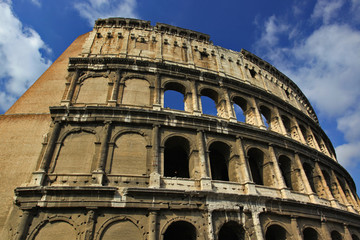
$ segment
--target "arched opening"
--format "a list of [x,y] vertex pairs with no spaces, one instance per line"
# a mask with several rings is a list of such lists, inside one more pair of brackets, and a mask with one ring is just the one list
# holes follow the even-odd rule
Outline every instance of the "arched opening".
[[330,176],[327,171],[323,170],[322,169],[322,173],[323,175],[328,188],[329,188],[332,195],[334,197],[333,189],[331,180]]
[[182,111],[186,110],[185,103],[185,87],[182,85],[178,83],[171,82],[165,85],[164,100],[164,108],[169,108],[173,109],[182,110]]
[[303,125],[299,125],[300,130],[307,144],[307,131],[305,127]]
[[202,108],[202,112],[205,114],[216,116],[218,116],[218,112],[217,108],[218,102],[218,94],[216,91],[209,89],[203,89],[200,94],[201,94],[201,100]]
[[221,228],[218,235],[218,240],[245,240],[245,231],[243,227],[239,224],[233,221],[232,221],[225,223]]
[[55,222],[50,222],[43,226],[35,236],[35,240],[60,239],[61,240],[72,239],[76,239],[77,233],[69,223],[62,221],[53,221]]
[[360,240],[360,239],[357,235],[353,234],[352,235],[352,240]]
[[164,176],[169,177],[174,177],[189,178],[189,153],[190,147],[189,142],[185,138],[176,136],[177,137],[172,137],[167,140],[165,144],[164,155]]
[[261,150],[254,148],[253,148],[249,150],[247,154],[250,168],[252,177],[254,183],[260,185],[264,185],[263,176],[263,170],[262,168],[264,160],[264,154]]
[[314,182],[313,168],[310,164],[306,163],[303,163],[303,168],[309,183],[311,188],[314,193],[316,193],[316,190]]
[[238,121],[243,122],[248,122],[247,118],[246,113],[248,109],[248,104],[246,100],[243,98],[238,96],[233,98],[235,114]]
[[265,238],[267,240],[284,240],[288,239],[289,235],[286,230],[282,227],[278,225],[274,224],[267,228]]
[[260,112],[262,119],[263,122],[267,129],[270,129],[271,125],[271,110],[268,108],[264,106],[261,106],[260,108]]
[[283,155],[281,156],[280,156],[278,161],[281,172],[284,180],[287,187],[293,190],[294,190],[293,186],[292,177],[291,160],[287,157]]
[[331,232],[331,240],[342,240],[343,239],[342,236],[338,231],[335,230]]
[[286,116],[282,115],[281,118],[286,131],[286,133],[289,137],[291,134],[291,123],[290,119]]
[[107,226],[105,230],[102,234],[100,239],[103,240],[108,240],[119,239],[119,236],[126,236],[126,240],[137,240],[142,239],[141,233],[140,232],[138,228],[133,222],[127,220],[123,220],[121,221],[117,221]]
[[317,232],[317,231],[310,227],[308,227],[303,230],[303,239],[306,240],[319,240],[319,236]]
[[163,240],[196,240],[196,229],[192,224],[185,221],[176,221],[171,224],[165,231]]
[[216,180],[229,181],[228,166],[230,153],[230,149],[229,146],[224,143],[220,142],[215,142],[210,145],[209,150],[209,154],[211,169],[211,175],[213,180]]

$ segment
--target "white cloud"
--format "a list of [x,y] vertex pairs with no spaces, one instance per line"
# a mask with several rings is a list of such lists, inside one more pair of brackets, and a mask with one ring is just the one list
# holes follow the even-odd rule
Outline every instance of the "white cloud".
[[45,44],[37,32],[30,28],[24,27],[17,17],[15,17],[12,11],[11,5],[11,1],[0,2],[0,23],[1,21],[0,30],[0,98],[1,102],[0,107],[0,112],[5,111],[14,102],[16,98],[20,96],[40,75],[45,70],[50,66],[51,62],[42,56],[41,51],[51,51]]
[[41,7],[41,3],[40,0],[31,0],[32,3],[38,7]]
[[[318,0],[313,11],[311,20],[320,22],[307,22],[302,25],[294,20],[292,24],[280,21],[281,17],[272,16],[265,22],[263,30],[265,32],[255,44],[260,55],[268,59],[279,69],[291,78],[303,91],[317,110],[320,118],[330,118],[335,119],[339,131],[343,133],[346,142],[336,148],[338,160],[346,167],[353,166],[360,164],[360,108],[358,104],[360,100],[360,53],[360,30],[348,19],[342,19],[340,24],[336,22],[336,17],[344,4],[343,0],[334,0],[328,1]],[[285,29],[281,31],[276,30],[276,26],[288,26],[289,32]],[[280,38],[282,34],[287,35],[287,42],[275,40]],[[352,8],[345,12],[342,8],[343,14],[347,14],[358,6],[353,2]],[[272,22],[276,23],[273,30],[267,26]],[[270,45],[265,43],[275,43]]]
[[79,12],[80,16],[88,20],[90,26],[93,26],[96,19],[100,18],[119,17],[137,18],[137,15],[135,12],[136,4],[136,0],[119,0],[121,1],[115,0],[83,0],[74,4],[75,9]]
[[344,0],[318,0],[315,6],[312,16],[312,18],[317,19],[321,18],[324,24],[327,24],[334,18],[338,15],[338,12],[345,2]]
[[281,22],[273,15],[266,21],[265,25],[265,29],[264,29],[261,37],[259,42],[257,43],[263,46],[271,47],[278,44],[279,40],[279,35],[280,35],[288,30],[288,25]]

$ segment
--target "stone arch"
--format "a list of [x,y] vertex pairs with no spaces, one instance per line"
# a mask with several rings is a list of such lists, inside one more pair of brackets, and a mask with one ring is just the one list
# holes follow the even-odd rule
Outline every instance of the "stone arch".
[[273,115],[272,111],[270,107],[264,105],[260,105],[259,110],[260,114],[262,118],[263,123],[266,127],[268,129],[272,129],[272,121]]
[[75,127],[65,132],[59,136],[58,141],[62,143],[67,136],[73,133],[80,132],[82,131],[94,134],[95,138],[96,138],[96,142],[99,142],[100,140],[100,138],[96,131],[90,128],[79,127]]
[[294,187],[294,183],[295,183],[297,179],[295,178],[298,176],[293,176],[292,163],[291,159],[288,156],[284,155],[280,155],[278,159],[278,161],[279,167],[286,185],[289,188],[293,190],[297,190]]
[[245,230],[243,226],[238,223],[234,221],[230,221],[225,223],[224,223],[220,229],[217,235],[217,239],[220,240],[245,240]]
[[69,131],[62,135],[60,138],[61,145],[55,158],[53,166],[51,172],[60,173],[90,173],[92,169],[92,165],[96,156],[96,145],[97,139],[95,131],[87,129],[77,128]]
[[247,99],[237,95],[232,98],[232,100],[234,109],[236,117],[238,121],[247,123],[252,124],[254,124],[255,121],[251,118],[254,118],[255,116],[251,110],[251,107],[248,100]]
[[303,236],[303,239],[306,240],[321,240],[320,234],[313,228],[311,227],[308,227],[304,228],[302,232]]
[[162,234],[162,240],[180,240],[185,239],[192,240],[196,240],[198,235],[196,227],[191,223],[187,221],[182,220],[178,220],[172,222],[167,226],[166,227]]
[[331,234],[331,240],[342,240],[343,238],[343,237],[338,231],[334,230],[332,230],[330,236]]
[[127,236],[127,238],[125,239],[134,240],[139,240],[144,239],[144,237],[145,233],[139,227],[136,223],[137,221],[131,217],[127,216],[117,216],[109,219],[103,224],[97,232],[94,238],[94,239],[99,240],[107,240],[118,239],[119,236]]
[[[176,81],[167,81],[163,86],[164,91],[163,95],[164,107],[165,107],[169,106],[167,103],[167,101],[171,101],[172,99],[168,99],[166,95],[167,91],[174,91],[182,95],[182,103],[183,101],[182,109],[176,106],[181,104],[177,103],[172,103],[170,106],[170,107],[175,109],[188,111],[191,110],[191,102],[187,101],[187,90],[185,86],[183,84]],[[173,100],[177,101],[180,100],[178,96],[176,99],[173,99]]]
[[190,162],[189,158],[190,154],[190,143],[188,139],[178,135],[176,136],[171,136],[166,139],[164,145],[164,177],[173,177],[190,178]]
[[335,197],[334,194],[334,190],[332,186],[333,185],[331,179],[330,175],[329,174],[326,170],[322,169],[321,171],[327,186],[329,188],[331,196],[329,197]]
[[121,82],[125,85],[124,86],[122,97],[122,104],[126,105],[145,106],[150,106],[151,104],[151,88],[153,88],[150,81],[149,81],[144,77],[140,75],[132,75],[130,76],[124,77]]
[[139,175],[147,175],[147,151],[148,142],[144,136],[144,134],[142,134],[137,131],[128,131],[119,132],[114,138],[113,137],[114,141],[112,159],[110,166],[110,173],[124,175],[122,174]]
[[230,180],[229,171],[230,149],[230,146],[227,144],[223,142],[217,141],[215,141],[210,144],[208,148],[210,164],[211,172],[211,176],[213,180],[217,180],[228,181]]
[[352,239],[353,240],[360,240],[360,239],[357,235],[353,234],[351,235]]
[[287,136],[291,136],[292,128],[292,121],[285,115],[281,115],[281,119],[283,123],[286,133]]
[[78,240],[80,235],[78,231],[77,227],[74,221],[72,221],[69,217],[61,216],[53,216],[48,219],[41,221],[29,234],[28,240],[36,240],[59,239],[64,239],[62,240],[73,239]]
[[253,181],[255,184],[268,186],[272,186],[273,184],[272,173],[271,164],[266,164],[268,161],[267,157],[263,151],[258,148],[254,147],[252,147],[247,150],[247,156]]
[[265,235],[265,240],[283,240],[290,239],[290,235],[288,231],[287,231],[285,227],[278,223],[275,223],[270,225],[266,228]]
[[[211,88],[203,87],[205,88],[200,89],[201,103],[202,108],[202,112],[206,114],[213,115],[221,117],[224,116],[225,110],[224,106],[222,106],[220,99],[220,95],[218,91]],[[210,107],[212,109],[206,109],[210,106],[205,106],[204,103],[205,99],[208,98],[212,100],[215,104],[215,109],[212,108],[214,107]]]

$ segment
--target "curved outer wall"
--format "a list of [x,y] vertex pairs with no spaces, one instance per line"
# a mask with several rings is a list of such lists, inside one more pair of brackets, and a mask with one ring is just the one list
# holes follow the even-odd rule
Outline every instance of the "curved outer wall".
[[[153,26],[148,21],[114,18],[97,21],[93,31],[78,38],[35,84],[0,119],[1,137],[15,139],[11,146],[1,143],[1,166],[12,169],[0,174],[2,184],[3,200],[0,207],[4,217],[0,219],[3,229],[2,239],[78,239],[114,239],[119,236],[127,236],[131,239],[174,239],[178,237],[194,239],[272,239],[275,233],[276,239],[335,239],[337,235],[344,239],[358,239],[360,235],[360,203],[353,180],[343,167],[337,162],[333,146],[319,125],[317,117],[307,98],[293,82],[268,63],[245,50],[237,52],[212,45],[208,35],[164,24]],[[182,94],[184,110],[165,108],[168,89]],[[215,102],[216,116],[203,114],[202,106],[205,96]],[[15,189],[15,200],[11,203],[12,189]],[[245,117],[239,118],[240,111]]]

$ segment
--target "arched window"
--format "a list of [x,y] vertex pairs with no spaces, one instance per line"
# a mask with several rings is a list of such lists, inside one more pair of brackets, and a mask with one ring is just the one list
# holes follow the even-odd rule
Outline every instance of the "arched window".
[[212,179],[215,180],[229,181],[228,167],[229,161],[230,151],[229,146],[221,142],[215,142],[210,145],[209,150],[209,156],[210,160],[211,170]]
[[58,156],[56,162],[54,170],[55,173],[90,173],[93,160],[95,153],[95,135],[84,131],[80,131],[78,132],[74,132],[67,135],[63,142]]
[[262,169],[264,161],[264,154],[261,150],[254,148],[253,148],[249,150],[247,154],[251,172],[252,178],[254,183],[260,185],[264,185],[263,176],[263,169]]
[[278,161],[281,172],[284,180],[287,187],[294,190],[293,186],[292,175],[291,160],[287,157],[283,155],[281,156],[280,156]]
[[306,240],[319,240],[319,236],[317,232],[317,231],[310,227],[308,227],[303,230],[303,239]]
[[335,230],[331,232],[331,240],[342,240],[343,239],[341,235],[338,231]]
[[196,240],[197,236],[196,228],[190,223],[185,221],[176,221],[171,224],[165,231],[163,240],[185,240],[183,239],[190,240]]
[[172,137],[168,139],[165,143],[164,158],[164,176],[169,177],[175,177],[188,178],[190,177],[189,172],[189,155],[190,147],[189,142],[185,138],[176,136],[177,137]]
[[169,108],[173,109],[182,110],[182,111],[187,110],[185,106],[186,105],[184,95],[185,97],[185,87],[182,85],[178,83],[170,82],[165,85],[164,100],[164,108]]
[[290,238],[289,233],[282,227],[278,225],[274,224],[274,225],[269,226],[266,231],[265,240],[285,240]]
[[314,182],[314,177],[313,168],[310,164],[306,163],[303,163],[303,168],[310,185],[311,188],[314,193],[317,193]]
[[243,98],[238,96],[233,98],[235,114],[238,121],[243,122],[248,122],[249,120],[247,119],[248,117],[246,113],[247,113],[249,107],[247,101]]
[[206,114],[210,115],[217,116],[219,115],[218,110],[218,94],[216,91],[209,89],[203,89],[200,94],[201,94],[202,113]]
[[271,111],[270,109],[264,106],[261,106],[260,108],[260,112],[263,122],[267,129],[270,129],[271,125],[271,117],[272,119]]
[[218,239],[219,240],[245,240],[245,231],[241,224],[236,223],[238,222],[231,221],[226,223],[221,227],[221,228],[219,232]]
[[149,82],[143,79],[139,79],[133,78],[125,81],[124,94],[123,92],[122,104],[128,105],[145,106],[150,106],[150,86]]

